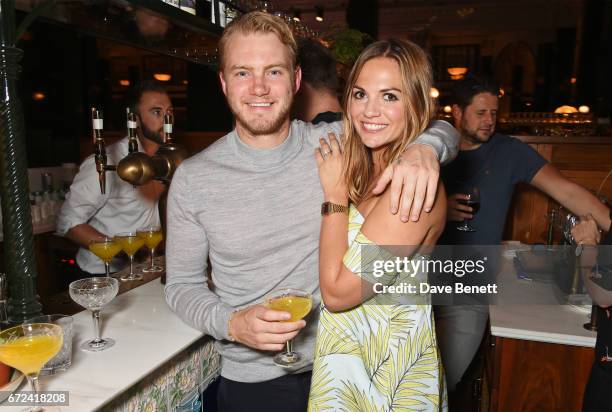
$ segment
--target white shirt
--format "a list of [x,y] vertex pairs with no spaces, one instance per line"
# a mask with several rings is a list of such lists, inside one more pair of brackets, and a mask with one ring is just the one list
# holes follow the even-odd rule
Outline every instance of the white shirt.
[[[60,212],[57,222],[57,234],[63,235],[72,228],[80,224],[87,223],[100,232],[108,236],[113,236],[121,232],[135,231],[142,227],[150,225],[159,225],[158,202],[154,195],[150,194],[141,187],[136,187],[120,179],[115,171],[106,171],[106,194],[102,195],[93,154],[83,162],[70,188]],[[106,272],[102,260],[85,248],[80,248],[77,254],[77,262],[81,269],[90,273],[101,274]],[[108,163],[115,165],[128,154],[128,138],[126,137],[106,148]],[[111,263],[111,271],[121,270],[126,260],[115,258]]]

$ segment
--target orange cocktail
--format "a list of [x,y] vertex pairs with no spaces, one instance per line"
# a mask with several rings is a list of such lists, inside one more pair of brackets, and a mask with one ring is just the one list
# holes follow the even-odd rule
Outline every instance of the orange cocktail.
[[[313,302],[311,294],[300,289],[283,288],[274,291],[266,296],[264,304],[267,308],[278,311],[288,312],[291,316],[286,322],[298,321],[304,317],[311,311]],[[302,355],[298,352],[293,351],[292,346],[292,340],[286,341],[286,348],[285,352],[280,353],[274,356],[273,360],[276,365],[283,367],[289,367],[297,363],[302,359]]]
[[128,256],[130,260],[130,273],[127,275],[120,276],[120,280],[124,281],[137,280],[142,280],[143,278],[142,274],[134,274],[133,269],[133,262],[135,253],[143,246],[146,241],[135,232],[126,232],[124,233],[118,233],[115,237],[121,246],[123,250]]
[[160,226],[148,226],[142,228],[138,230],[137,235],[144,239],[146,245],[150,250],[150,254],[151,258],[149,267],[143,269],[143,272],[158,272],[163,271],[162,267],[154,265],[155,249],[163,239],[162,231]]
[[63,331],[61,327],[57,325],[44,323],[30,323],[13,327],[0,332],[0,362],[19,370],[25,375],[30,385],[34,400],[34,407],[29,411],[38,411],[43,410],[37,406],[38,375],[43,366],[60,351],[63,341]]
[[113,258],[122,250],[122,247],[117,240],[111,237],[102,237],[89,242],[89,250],[102,260],[104,263],[106,272],[106,276],[110,276],[110,263]]
[[0,346],[0,361],[22,372],[26,375],[38,372],[44,365],[48,361],[59,352],[62,344],[62,335],[40,335],[38,336],[23,336]]
[[309,313],[312,307],[312,298],[301,296],[290,296],[284,296],[269,300],[266,305],[268,308],[279,311],[284,311],[290,313],[292,317],[288,321],[293,322],[301,319]]

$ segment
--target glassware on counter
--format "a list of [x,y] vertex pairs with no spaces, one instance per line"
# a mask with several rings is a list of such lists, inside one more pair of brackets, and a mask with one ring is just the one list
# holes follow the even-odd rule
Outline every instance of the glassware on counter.
[[[62,328],[57,325],[42,323],[33,323],[29,324],[24,324],[10,328],[0,332],[0,362],[1,362],[22,372],[26,376],[35,400],[39,398],[35,395],[39,392],[38,376],[43,366],[60,351],[63,341],[63,335]],[[43,411],[38,405],[26,410],[33,411]]]
[[163,271],[162,267],[154,265],[155,249],[163,239],[162,231],[160,226],[148,226],[137,230],[137,235],[144,239],[145,246],[150,250],[150,266],[143,269],[143,272],[149,273],[150,272],[158,272]]
[[117,279],[110,277],[93,277],[74,281],[69,286],[69,293],[71,298],[77,303],[92,312],[92,316],[94,328],[95,338],[84,342],[79,347],[86,351],[96,352],[108,349],[114,345],[115,341],[111,338],[101,338],[99,325],[100,321],[100,312],[103,307],[114,299],[118,292],[119,287]]
[[105,265],[106,276],[109,277],[110,275],[110,263],[113,258],[122,250],[122,245],[115,239],[111,237],[103,237],[93,240],[89,244],[89,250],[93,253],[103,261]]
[[128,256],[130,260],[130,274],[121,276],[120,279],[122,281],[143,280],[143,275],[139,273],[135,274],[133,270],[133,266],[134,256],[137,251],[145,244],[145,239],[141,237],[135,232],[127,232],[123,233],[120,233],[115,236],[115,238],[119,243],[124,251]]
[[26,323],[43,323],[56,325],[62,327],[63,337],[63,343],[60,351],[44,365],[41,371],[41,375],[52,375],[66,370],[71,366],[72,356],[72,335],[73,319],[71,316],[60,314],[53,314],[51,315],[42,315],[27,320]]

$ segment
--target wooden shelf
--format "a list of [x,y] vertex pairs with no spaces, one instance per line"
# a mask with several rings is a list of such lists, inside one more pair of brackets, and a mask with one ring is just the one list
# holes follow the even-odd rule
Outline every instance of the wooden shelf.
[[[130,45],[138,48],[204,65],[216,66],[217,42],[223,30],[221,26],[201,17],[196,16],[158,0],[110,0],[106,1],[84,1],[62,2],[45,12],[39,17],[50,23],[57,24],[81,33]],[[16,0],[16,10],[29,13],[39,1]],[[215,4],[220,0],[214,0]]]

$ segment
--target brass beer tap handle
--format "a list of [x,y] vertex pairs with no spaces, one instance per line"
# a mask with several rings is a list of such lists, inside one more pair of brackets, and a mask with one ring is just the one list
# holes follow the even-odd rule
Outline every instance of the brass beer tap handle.
[[121,179],[136,186],[143,185],[154,179],[164,182],[169,182],[174,172],[180,163],[187,157],[187,153],[181,146],[177,145],[172,142],[173,121],[173,115],[168,113],[164,115],[163,134],[163,142],[155,154],[150,157],[144,153],[138,152],[136,133],[136,118],[134,113],[130,113],[128,109],[128,130],[130,145],[130,153],[118,163],[116,169],[118,174]]
[[106,181],[105,173],[107,166],[107,158],[104,140],[102,136],[103,120],[102,112],[94,107],[91,110],[93,138],[93,142],[95,146],[95,158],[96,170],[98,173],[101,193],[105,195]]
[[116,170],[116,165],[109,165],[105,146],[105,142],[102,135],[103,125],[103,120],[102,111],[95,108],[95,107],[91,109],[93,137],[95,160],[96,170],[99,176],[100,189],[102,194],[106,194],[106,171],[112,171]]
[[170,181],[176,169],[187,156],[186,150],[172,141],[173,123],[173,115],[167,112],[164,116],[164,138],[163,143],[153,157],[154,166],[156,179],[166,183]]

